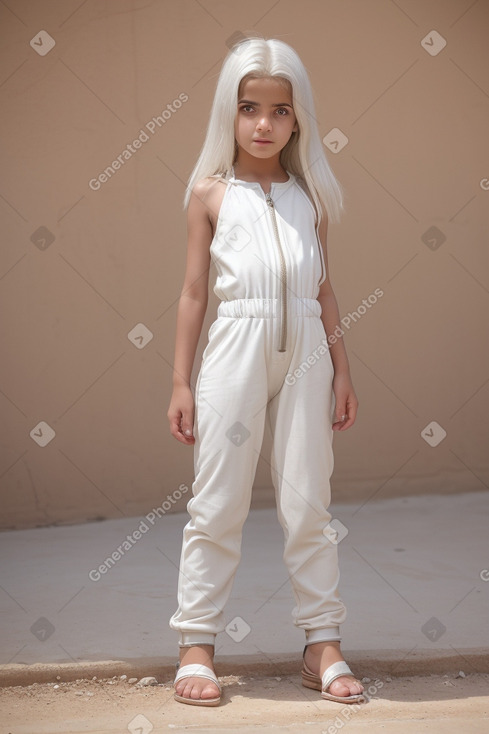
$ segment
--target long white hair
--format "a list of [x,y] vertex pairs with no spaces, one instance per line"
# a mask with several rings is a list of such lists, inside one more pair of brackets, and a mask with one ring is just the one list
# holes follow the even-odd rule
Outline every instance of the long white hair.
[[235,162],[237,150],[234,132],[239,87],[242,79],[274,77],[290,82],[292,92],[292,102],[299,129],[293,134],[280,154],[280,164],[304,182],[314,202],[319,222],[324,208],[330,221],[339,221],[343,205],[343,192],[328,163],[318,130],[312,89],[307,72],[300,58],[293,48],[280,40],[255,37],[247,37],[232,47],[224,60],[217,84],[205,138],[199,157],[188,181],[183,207],[187,208],[193,186],[202,179],[227,172]]

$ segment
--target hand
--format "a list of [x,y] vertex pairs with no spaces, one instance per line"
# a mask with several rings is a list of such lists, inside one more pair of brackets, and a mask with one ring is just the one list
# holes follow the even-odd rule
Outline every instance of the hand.
[[187,445],[195,444],[195,438],[193,434],[194,412],[194,400],[190,387],[183,385],[174,388],[169,408],[167,414],[170,424],[170,430],[172,435],[179,441]]
[[347,373],[341,373],[334,376],[333,383],[333,388],[336,400],[335,415],[336,419],[333,423],[332,430],[341,431],[346,430],[354,424],[356,418],[358,407],[358,400],[354,391],[350,375]]

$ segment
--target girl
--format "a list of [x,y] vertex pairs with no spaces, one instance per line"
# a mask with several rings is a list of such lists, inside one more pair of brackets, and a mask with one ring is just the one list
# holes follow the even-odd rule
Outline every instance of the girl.
[[[284,559],[288,568],[296,603],[292,613],[295,625],[305,630],[302,685],[319,690],[324,698],[347,703],[364,700],[362,684],[356,680],[341,654],[339,628],[347,613],[338,591],[339,575],[335,534],[329,523],[330,477],[333,469],[332,430],[343,431],[354,425],[358,406],[339,325],[339,311],[329,276],[326,248],[327,222],[339,219],[343,195],[326,159],[316,124],[312,92],[307,73],[295,50],[277,39],[248,38],[233,47],[225,59],[218,81],[204,145],[189,182],[183,206],[188,208],[188,247],[186,272],[178,309],[172,398],[168,412],[172,436],[186,445],[194,445],[195,479],[187,508],[191,518],[184,529],[178,588],[178,608],[170,620],[170,627],[179,632],[180,661],[175,683],[175,700],[189,704],[218,705],[222,691],[213,667],[215,636],[225,628],[223,613],[240,559],[242,527],[249,510],[253,482],[266,419],[273,438],[271,463],[278,515],[285,536]],[[218,271],[214,291],[221,300],[216,319],[211,325],[193,398],[189,381],[208,301],[208,277],[211,260]]]

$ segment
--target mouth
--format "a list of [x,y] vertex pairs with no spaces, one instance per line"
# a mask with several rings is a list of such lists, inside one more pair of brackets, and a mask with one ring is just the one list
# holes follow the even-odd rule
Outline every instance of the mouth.
[[273,142],[273,141],[265,139],[255,139],[252,141],[258,144],[272,144]]

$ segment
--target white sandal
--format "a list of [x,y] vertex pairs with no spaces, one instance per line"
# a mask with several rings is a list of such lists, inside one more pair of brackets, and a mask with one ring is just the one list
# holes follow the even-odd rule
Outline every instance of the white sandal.
[[[178,672],[174,680],[174,685],[181,679],[189,677],[197,677],[210,680],[216,684],[221,695],[221,686],[213,670],[208,667],[201,664],[188,664],[178,669]],[[209,706],[216,706],[220,703],[221,697],[203,699],[203,698],[195,699],[181,696],[175,692],[173,697],[176,701],[192,705]]]
[[327,690],[333,681],[342,676],[349,675],[354,677],[352,672],[345,660],[334,663],[326,669],[321,679],[319,675],[312,673],[306,665],[303,659],[302,680],[302,684],[306,687],[321,691],[322,698],[341,703],[358,703],[365,702],[365,697],[363,693],[346,696],[338,696],[328,693]]

